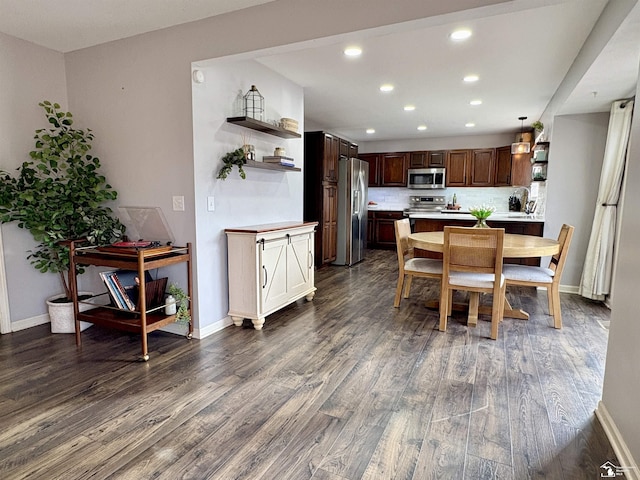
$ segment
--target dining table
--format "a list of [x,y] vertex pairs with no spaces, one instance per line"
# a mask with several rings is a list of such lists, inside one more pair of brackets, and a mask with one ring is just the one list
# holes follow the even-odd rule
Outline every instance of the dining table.
[[[503,252],[503,258],[530,258],[551,256],[560,252],[560,243],[555,239],[530,235],[512,234],[507,233],[504,237]],[[444,244],[444,231],[431,231],[429,232],[417,232],[409,235],[409,242],[414,248],[425,250],[432,252],[443,252]],[[528,320],[530,315],[522,309],[514,309],[505,296],[504,309],[504,317],[514,318]],[[481,306],[478,313],[491,314],[491,307],[485,306]],[[434,308],[438,308],[439,301],[428,302],[427,306]],[[453,305],[454,310],[465,308],[459,305]]]

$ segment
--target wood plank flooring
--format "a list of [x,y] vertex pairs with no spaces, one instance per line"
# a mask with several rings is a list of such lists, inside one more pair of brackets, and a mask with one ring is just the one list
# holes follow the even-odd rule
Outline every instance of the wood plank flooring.
[[561,294],[564,328],[556,331],[547,312],[546,294],[532,289],[512,289],[507,293],[513,306],[530,312],[530,321],[504,319],[496,342],[489,339],[490,321],[481,315],[477,328],[467,328],[464,313],[455,313],[445,334],[437,330],[438,312],[424,307],[425,300],[438,297],[439,285],[427,279],[414,279],[411,298],[392,308],[397,272],[395,252],[369,251],[365,261],[351,268],[329,267],[316,272],[317,294],[313,302],[300,301],[267,318],[263,331],[255,331],[247,321],[244,327],[231,327],[199,341],[157,331],[149,336],[150,362],[139,362],[139,336],[92,327],[83,333],[83,347],[76,350],[73,335],[51,335],[46,325],[0,337],[0,479],[247,479],[256,480],[591,479],[600,478],[600,464],[617,460],[593,412],[601,395],[610,312],[599,304],[571,295]]

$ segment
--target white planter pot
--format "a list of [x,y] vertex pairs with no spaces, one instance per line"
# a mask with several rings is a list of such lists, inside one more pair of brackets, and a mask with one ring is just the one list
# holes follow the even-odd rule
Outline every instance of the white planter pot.
[[[53,300],[64,297],[64,293],[56,296],[49,297],[46,302],[47,302],[51,324],[51,333],[75,333],[75,324],[73,306],[73,302],[65,303],[59,303],[53,302]],[[84,311],[93,307],[88,304],[79,304],[79,310]],[[92,325],[90,322],[81,322],[81,332]],[[92,292],[79,292],[79,295],[92,295]]]

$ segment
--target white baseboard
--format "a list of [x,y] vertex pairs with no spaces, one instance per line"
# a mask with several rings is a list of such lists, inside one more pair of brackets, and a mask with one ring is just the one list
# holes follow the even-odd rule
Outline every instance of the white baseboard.
[[200,339],[206,338],[216,332],[233,325],[233,320],[228,316],[202,329],[198,329],[194,330],[194,337]]
[[580,294],[579,293],[579,286],[565,285],[560,284],[559,289],[560,293]]
[[600,401],[595,411],[595,413],[601,424],[604,430],[606,435],[609,440],[616,455],[617,459],[620,463],[619,467],[626,467],[624,470],[626,480],[640,480],[640,471],[631,453],[624,440],[613,419],[610,415],[603,402]]
[[[50,323],[49,314],[43,314],[17,321],[11,323],[11,331],[15,332],[40,325]],[[195,329],[193,333],[193,338],[201,339],[206,337],[229,326],[233,325],[233,321],[230,317],[226,317],[221,320],[202,329]],[[187,326],[182,324],[174,323],[160,329],[170,333],[187,336]]]
[[[233,324],[231,317],[225,317],[225,318],[217,322],[202,329],[194,329],[193,338],[202,339]],[[171,333],[186,336],[188,330],[187,326],[183,324],[173,323],[162,328],[161,330]]]
[[11,331],[15,332],[37,326],[44,324],[50,323],[49,314],[42,314],[37,316],[11,322]]

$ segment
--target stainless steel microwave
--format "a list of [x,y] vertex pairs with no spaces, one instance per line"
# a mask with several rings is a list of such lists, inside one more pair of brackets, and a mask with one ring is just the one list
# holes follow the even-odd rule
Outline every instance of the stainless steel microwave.
[[445,168],[417,168],[417,169],[408,169],[408,180],[407,187],[414,189],[445,189]]

